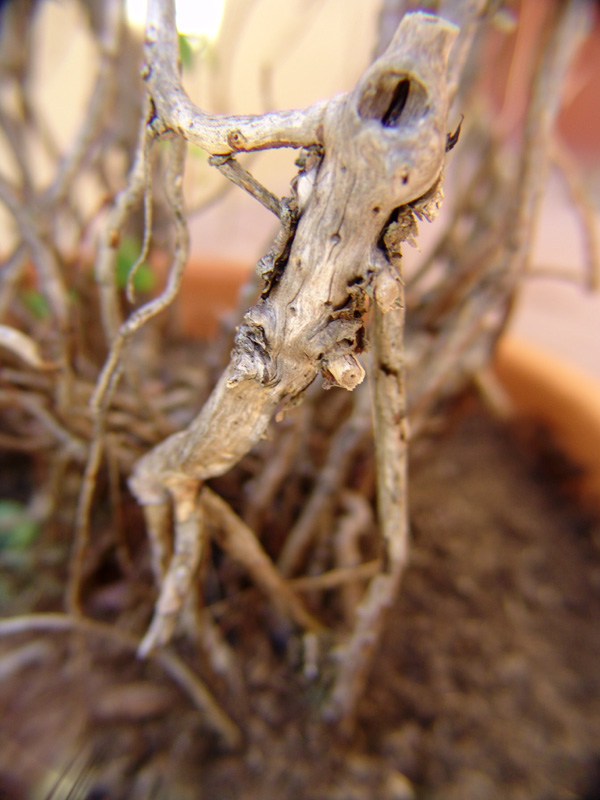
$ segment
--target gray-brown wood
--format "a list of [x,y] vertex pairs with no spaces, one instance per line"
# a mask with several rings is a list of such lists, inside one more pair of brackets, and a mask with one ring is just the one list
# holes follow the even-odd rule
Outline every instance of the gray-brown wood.
[[[259,262],[259,271],[267,280],[261,299],[246,314],[237,332],[229,364],[197,418],[186,430],[169,437],[138,462],[130,479],[130,486],[141,505],[174,503],[176,553],[178,536],[185,537],[192,508],[181,508],[180,497],[196,494],[187,488],[227,471],[239,461],[264,434],[277,406],[300,396],[320,372],[328,384],[352,390],[363,380],[365,372],[358,358],[365,341],[364,318],[370,295],[385,311],[392,308],[399,293],[381,245],[382,234],[394,210],[424,195],[439,180],[444,160],[447,126],[447,59],[458,29],[436,16],[418,13],[405,16],[387,51],[365,72],[352,93],[333,99],[322,108],[312,144],[317,145],[306,156],[303,169],[293,184],[294,196],[282,206],[288,216],[269,256]],[[168,128],[188,101],[172,84],[172,67],[163,86],[157,76],[164,70],[164,56],[149,48],[159,61],[148,66],[149,88],[158,87],[154,105]],[[174,563],[173,559],[163,582],[151,631],[141,647],[144,653],[166,640],[173,626]],[[162,35],[153,16],[162,4],[151,3],[147,38],[151,44]],[[269,569],[264,569],[265,586],[273,580]],[[204,146],[222,148],[208,136]],[[161,6],[169,13],[169,1]],[[186,135],[177,122],[177,132]]]
[[[267,295],[248,311],[237,333],[231,361],[200,414],[187,430],[168,438],[139,462],[129,483],[141,504],[160,502],[179,480],[212,478],[230,469],[263,435],[276,407],[286,398],[296,398],[320,372],[332,383],[351,390],[363,379],[364,371],[356,357],[363,346],[365,297],[373,285],[379,237],[393,210],[423,195],[437,179],[442,167],[446,137],[446,60],[457,29],[438,18],[422,14],[406,16],[387,52],[368,69],[351,95],[329,102],[322,121],[323,158],[303,180],[315,181],[301,212],[286,267]],[[394,94],[408,91],[405,100]]]

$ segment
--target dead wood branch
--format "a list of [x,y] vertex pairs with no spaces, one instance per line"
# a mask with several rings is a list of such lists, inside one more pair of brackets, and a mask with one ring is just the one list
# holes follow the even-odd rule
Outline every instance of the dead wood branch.
[[404,348],[404,320],[405,312],[404,289],[400,267],[399,244],[397,240],[387,246],[387,257],[382,253],[376,255],[382,262],[375,294],[374,317],[373,391],[374,397],[374,428],[377,471],[377,505],[379,526],[383,540],[383,566],[381,572],[373,578],[356,612],[357,621],[349,641],[342,649],[338,674],[326,714],[340,720],[343,729],[350,730],[366,683],[375,650],[378,646],[387,614],[395,598],[408,559],[408,445],[409,437]]
[[370,432],[372,426],[369,400],[366,390],[357,389],[353,413],[349,421],[341,427],[331,442],[327,461],[318,474],[313,492],[306,503],[300,516],[288,535],[278,560],[278,567],[282,574],[288,577],[294,575],[301,563],[315,533],[317,524],[325,508],[339,492],[351,467],[353,457],[363,441]]
[[301,111],[272,112],[255,116],[211,116],[193,104],[183,89],[178,75],[179,47],[175,22],[175,0],[149,0],[145,46],[146,66],[143,75],[156,107],[157,114],[167,127],[212,154],[225,154],[278,147],[299,147],[308,146],[320,141],[319,130],[327,104],[326,100]]
[[[262,267],[269,280],[260,300],[246,315],[237,333],[231,361],[198,417],[186,431],[171,436],[138,462],[129,484],[141,505],[165,505],[172,496],[175,520],[189,517],[189,501],[180,499],[180,489],[226,472],[261,438],[276,408],[285,399],[298,397],[321,371],[327,382],[351,390],[362,381],[365,373],[357,358],[363,346],[366,293],[376,291],[380,273],[379,238],[394,209],[424,195],[440,176],[446,145],[446,63],[457,29],[438,18],[417,14],[405,18],[387,52],[368,69],[353,92],[322,107],[321,135],[308,143],[322,143],[324,155],[308,158],[295,186],[299,221],[286,224],[270,269]],[[150,4],[147,44],[164,39],[164,53],[149,49],[148,78],[150,92],[159,91],[161,79],[168,88],[171,105],[167,108],[160,94],[153,100],[165,126],[170,126],[173,109],[185,104],[175,80],[173,52],[176,44],[171,2]],[[163,586],[170,585],[171,562]],[[199,123],[212,130],[207,121],[198,116]],[[161,25],[157,27],[157,12],[162,9]]]
[[[45,191],[37,192],[25,139],[42,137],[40,122],[25,110],[28,92],[19,93],[17,114],[0,109],[7,126],[29,119],[22,142],[16,124],[7,133],[18,182],[0,181],[0,197],[13,216],[20,239],[4,266],[0,302],[0,342],[11,366],[1,368],[0,404],[9,424],[0,431],[0,445],[54,459],[47,490],[58,507],[76,482],[80,490],[66,601],[73,618],[63,626],[87,626],[83,611],[97,608],[94,581],[109,557],[129,583],[140,579],[147,561],[137,558],[136,511],[123,502],[121,476],[127,477],[144,513],[158,600],[138,653],[149,656],[177,631],[194,648],[214,678],[254,715],[253,698],[245,696],[247,646],[261,623],[273,621],[272,606],[305,633],[305,676],[334,686],[325,713],[350,728],[358,713],[374,654],[407,560],[406,467],[408,438],[424,428],[441,399],[483,365],[506,319],[528,263],[536,216],[553,144],[560,86],[588,10],[578,1],[551,4],[545,38],[533,51],[537,66],[526,133],[507,142],[477,98],[477,32],[496,0],[432,0],[431,5],[463,26],[457,40],[455,26],[427,14],[406,15],[389,49],[366,71],[353,91],[303,110],[244,117],[207,115],[182,90],[173,0],[151,0],[145,48],[145,103],[127,184],[106,215],[95,263],[98,294],[84,285],[85,256],[73,258],[58,236],[65,220],[77,232],[67,240],[80,246],[92,241],[104,200],[98,200],[85,230],[76,210],[77,167],[89,171],[104,191],[111,183],[102,144],[114,142],[101,109],[109,110],[120,31],[120,2],[106,3],[98,78],[87,118],[74,142]],[[253,294],[247,293],[230,360],[221,352],[187,354],[186,379],[171,364],[172,340],[163,358],[160,321],[135,334],[175,298],[187,256],[188,237],[182,191],[184,153],[188,140],[211,153],[210,162],[279,217],[282,224],[269,252],[258,262]],[[171,224],[173,256],[165,292],[124,317],[125,299],[116,269],[124,239],[137,225],[143,198],[145,217],[141,255],[127,277],[127,298],[133,303],[133,278],[163,220]],[[236,161],[236,152],[302,146],[289,198],[276,197]],[[432,220],[442,199],[442,177],[453,166],[450,219],[433,252],[404,288],[400,271],[400,242],[416,243],[418,220]],[[367,385],[351,396],[336,390],[324,400],[314,378],[352,391],[362,380],[369,321],[377,474],[377,503],[382,542],[373,542],[373,474]],[[581,179],[566,160],[561,163],[584,227],[590,286],[597,270],[598,243]],[[447,111],[456,94],[466,118],[459,145],[445,170],[448,137]],[[159,141],[169,157],[164,189],[172,212],[160,220],[160,191],[153,201],[150,177],[164,167]],[[50,299],[48,317],[37,317],[21,296],[32,284]],[[304,398],[303,413],[273,431],[271,443],[248,454],[289,407]],[[98,301],[103,337],[88,343],[86,312]],[[70,406],[56,401],[63,362],[70,373]],[[218,366],[226,369],[195,420],[199,395],[206,396]],[[332,639],[343,644],[334,674],[326,665]],[[139,627],[151,617],[150,604],[138,603],[133,614]],[[202,484],[211,478],[230,504]],[[235,739],[218,715],[212,727]],[[187,380],[205,361],[204,381]],[[105,526],[101,498],[111,510],[111,526]],[[294,635],[286,655],[293,659],[300,642]],[[467,63],[468,81],[457,82]],[[94,495],[101,513],[92,515]]]
[[[414,15],[406,19],[388,54],[370,68],[355,91],[345,101],[333,100],[324,121],[326,153],[296,231],[285,271],[266,296],[247,313],[239,330],[231,362],[202,411],[186,432],[174,435],[141,460],[130,482],[141,503],[159,502],[179,478],[204,480],[228,470],[262,436],[276,406],[286,397],[297,397],[321,370],[330,382],[352,390],[362,379],[364,373],[354,353],[360,351],[364,292],[374,278],[369,258],[393,209],[423,194],[439,176],[444,153],[446,109],[444,63],[454,35],[452,28],[428,17]],[[402,83],[403,99],[395,95]],[[396,124],[402,110],[404,124]]]

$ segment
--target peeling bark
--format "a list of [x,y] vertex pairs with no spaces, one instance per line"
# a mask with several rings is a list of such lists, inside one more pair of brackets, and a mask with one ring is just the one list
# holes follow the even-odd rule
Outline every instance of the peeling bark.
[[[327,386],[339,386],[352,391],[366,375],[358,359],[365,342],[364,316],[371,296],[383,311],[390,311],[400,296],[399,276],[385,254],[382,238],[395,210],[426,195],[440,180],[447,144],[447,62],[458,29],[436,16],[419,13],[405,16],[388,49],[364,74],[351,94],[333,99],[322,108],[313,146],[304,154],[291,198],[279,204],[230,158],[217,157],[213,162],[270,208],[281,212],[282,228],[269,254],[258,263],[258,273],[266,282],[261,298],[245,315],[237,331],[230,362],[197,418],[185,430],[169,437],[138,462],[128,484],[146,510],[156,561],[164,551],[164,531],[155,529],[153,505],[161,506],[160,519],[166,518],[169,502],[173,502],[175,553],[163,578],[152,624],[139,649],[144,654],[169,640],[195,567],[191,561],[182,583],[175,573],[182,570],[176,554],[187,551],[189,520],[195,520],[194,510],[183,506],[181,498],[194,496],[203,481],[222,474],[235,465],[264,434],[277,407],[300,396],[320,372]],[[293,618],[312,627],[318,627],[284,583],[278,580],[272,563],[256,541],[256,558],[244,547],[237,553],[248,571],[268,590],[277,584]],[[169,128],[188,99],[167,80],[171,106],[153,97],[162,123]],[[366,674],[373,650],[372,646],[361,652],[361,667],[353,683],[352,697]],[[382,628],[380,609],[391,602],[390,580],[380,575],[386,585],[385,602],[378,596],[372,610]],[[151,44],[157,34],[151,3],[147,39]],[[400,373],[391,372],[387,379],[396,383],[404,404],[404,390]],[[394,585],[402,568],[396,563]],[[396,539],[385,534],[392,550]],[[162,85],[150,75],[149,85]],[[387,486],[388,493],[396,492],[396,486]],[[162,9],[174,10],[168,1]],[[379,593],[374,581],[371,593]]]
[[299,396],[321,371],[329,385],[338,385],[350,390],[361,382],[365,373],[357,357],[363,349],[366,296],[375,291],[385,294],[374,267],[381,234],[394,209],[421,197],[437,181],[442,168],[446,139],[446,63],[457,29],[440,19],[420,13],[406,16],[386,53],[367,70],[352,93],[328,103],[322,117],[323,158],[300,175],[297,186],[308,180],[311,186],[307,197],[300,197],[301,211],[285,268],[256,305],[247,312],[238,330],[230,363],[201,412],[187,430],[171,436],[138,462],[129,484],[141,504],[163,502],[180,480],[205,480],[228,471],[263,435],[276,408],[287,398]]

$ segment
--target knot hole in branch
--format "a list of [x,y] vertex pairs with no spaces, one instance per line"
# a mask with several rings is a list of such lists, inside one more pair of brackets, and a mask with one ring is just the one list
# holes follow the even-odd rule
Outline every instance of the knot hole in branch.
[[424,86],[416,80],[407,76],[400,76],[396,73],[384,73],[368,83],[358,103],[358,115],[364,119],[378,119],[384,127],[391,128],[409,125],[423,118],[429,110],[428,93]]

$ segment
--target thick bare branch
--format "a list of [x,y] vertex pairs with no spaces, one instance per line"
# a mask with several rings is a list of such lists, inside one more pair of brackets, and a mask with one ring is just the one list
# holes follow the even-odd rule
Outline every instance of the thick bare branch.
[[202,480],[224,473],[261,438],[276,407],[284,398],[298,396],[321,371],[328,382],[352,390],[365,376],[357,358],[363,335],[364,296],[374,276],[371,255],[378,248],[379,236],[393,209],[423,195],[438,178],[443,163],[446,135],[445,63],[457,29],[429,15],[417,14],[406,17],[388,51],[367,71],[354,91],[344,100],[331,103],[323,120],[325,157],[301,178],[313,187],[303,206],[285,270],[265,297],[247,313],[238,331],[231,361],[199,416],[186,431],[173,435],[138,463],[130,484],[141,503],[162,502],[166,490],[191,477]]
[[[232,359],[197,419],[185,431],[172,435],[138,462],[129,484],[141,505],[166,504],[170,494],[176,504],[181,487],[219,475],[233,466],[263,435],[274,411],[284,399],[298,397],[321,371],[327,383],[351,390],[361,382],[365,372],[356,357],[363,347],[366,292],[382,293],[378,275],[387,269],[378,256],[381,233],[395,209],[425,194],[439,178],[445,156],[447,103],[446,64],[457,30],[450,24],[430,15],[416,14],[405,18],[387,51],[367,70],[352,93],[329,103],[321,119],[324,154],[308,158],[295,185],[299,219],[282,238],[262,298],[245,316],[236,336]],[[160,36],[170,31],[166,51],[171,53],[168,67],[159,60],[155,69],[172,76],[168,91],[176,97],[178,89],[173,84],[174,27],[164,18]],[[153,11],[149,15],[149,34],[153,33]],[[170,568],[163,585],[173,582]],[[263,573],[263,582],[268,587],[268,575]],[[150,3],[156,15],[159,4]],[[169,1],[162,7],[173,10]]]

